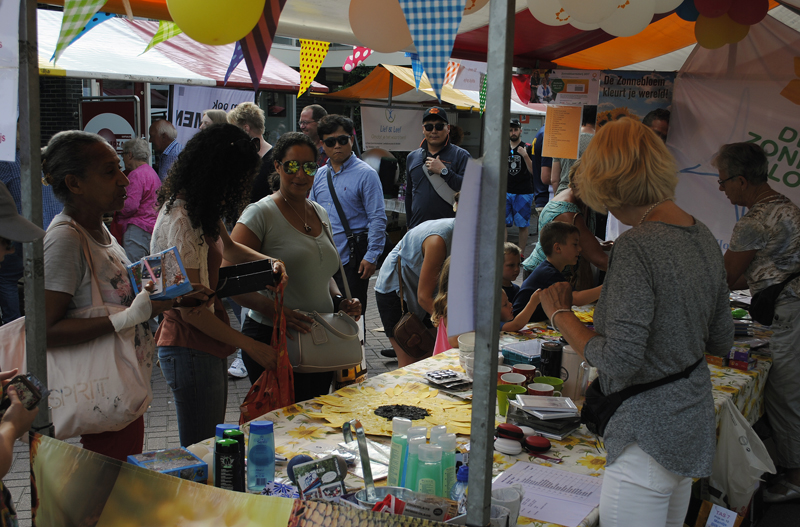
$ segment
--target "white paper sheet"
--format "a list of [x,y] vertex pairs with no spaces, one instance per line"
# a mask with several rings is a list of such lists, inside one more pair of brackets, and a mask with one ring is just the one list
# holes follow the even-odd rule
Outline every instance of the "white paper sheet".
[[524,462],[518,462],[498,477],[493,484],[494,488],[506,487],[518,482],[523,486],[525,493],[521,506],[520,515],[540,521],[575,527],[599,505],[602,478],[573,473],[562,470]]

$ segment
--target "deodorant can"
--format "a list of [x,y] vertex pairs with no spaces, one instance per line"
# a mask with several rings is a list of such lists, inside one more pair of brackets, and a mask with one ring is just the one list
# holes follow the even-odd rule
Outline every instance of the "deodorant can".
[[563,346],[560,342],[554,341],[548,341],[541,344],[540,367],[539,369],[544,377],[545,376],[560,378],[562,377],[561,373]]

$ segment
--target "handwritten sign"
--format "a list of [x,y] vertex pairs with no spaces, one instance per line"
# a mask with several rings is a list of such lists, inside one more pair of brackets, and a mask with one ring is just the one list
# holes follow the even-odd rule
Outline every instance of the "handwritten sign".
[[734,527],[736,524],[737,514],[716,504],[712,506],[710,514],[705,526],[708,527]]

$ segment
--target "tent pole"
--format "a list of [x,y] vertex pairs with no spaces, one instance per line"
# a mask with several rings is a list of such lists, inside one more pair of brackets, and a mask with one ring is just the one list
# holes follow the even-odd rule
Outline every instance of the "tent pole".
[[490,12],[487,63],[488,84],[483,133],[485,151],[480,189],[480,200],[477,262],[481,262],[477,270],[477,283],[488,285],[483,289],[488,295],[477,312],[482,316],[476,316],[475,362],[472,409],[469,487],[470,498],[467,508],[467,526],[478,527],[489,525],[490,517],[494,422],[495,413],[499,310],[502,262],[502,250],[507,172],[507,154],[509,146],[508,126],[510,109],[511,80],[510,76],[515,17],[515,2],[502,1],[489,3]]
[[[20,68],[19,73],[19,119],[20,145],[22,212],[27,219],[39,225],[42,221],[40,129],[40,112],[37,25],[37,2],[33,0],[20,0],[19,47]],[[41,239],[23,245],[24,260],[27,369],[46,385],[47,378],[43,243]],[[46,426],[51,422],[47,398],[39,403],[39,412],[32,426],[45,435],[53,436],[53,426]]]
[[393,84],[394,76],[391,72],[389,78],[388,99],[387,106],[391,108],[392,104]]

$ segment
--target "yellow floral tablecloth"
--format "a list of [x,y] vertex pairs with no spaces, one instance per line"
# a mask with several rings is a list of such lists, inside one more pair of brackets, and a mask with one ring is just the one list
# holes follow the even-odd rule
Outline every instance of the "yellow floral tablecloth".
[[[331,451],[343,438],[341,430],[330,427],[324,420],[310,417],[321,406],[313,401],[306,401],[267,414],[260,419],[273,421],[277,453],[289,458],[298,454],[323,455]],[[553,448],[546,455],[562,459],[562,463],[556,464],[525,454],[513,457],[494,452],[493,477],[498,475],[520,460],[596,477],[602,477],[606,460],[605,451],[600,443],[583,426],[563,441],[552,440]],[[753,424],[763,412],[763,391],[771,361],[766,357],[759,357],[758,367],[752,372],[743,372],[729,368],[710,366],[717,414],[724,398],[732,397],[736,405]],[[368,379],[359,387],[348,387],[343,390],[365,389],[383,393],[395,387],[416,383],[426,384],[423,377],[426,371],[449,368],[459,370],[457,350],[452,350],[409,366]],[[580,525],[584,527],[598,524],[598,512],[596,508]],[[361,479],[349,473],[346,482],[349,487],[357,488],[364,487]],[[520,524],[548,527],[556,526],[521,517]],[[459,447],[463,452],[469,440],[467,435],[459,435]],[[376,441],[388,444],[389,436],[369,436]],[[277,466],[277,476],[286,477],[285,464]],[[192,447],[211,448],[212,438]],[[248,425],[243,425],[243,430],[248,431]],[[497,423],[504,419],[497,416]],[[397,400],[397,404],[402,404],[403,400]],[[442,393],[439,398],[447,398]]]

